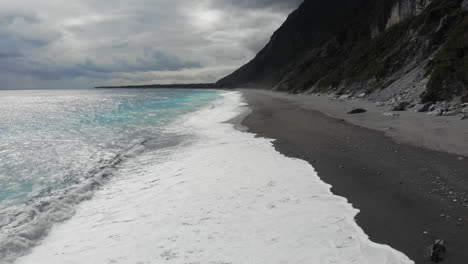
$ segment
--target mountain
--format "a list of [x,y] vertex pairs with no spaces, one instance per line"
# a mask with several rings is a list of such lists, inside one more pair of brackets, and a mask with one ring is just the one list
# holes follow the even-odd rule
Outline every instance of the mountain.
[[230,75],[218,81],[217,86],[226,88],[251,87],[287,91],[293,93],[311,92],[365,95],[376,101],[411,102],[419,103],[445,101],[468,102],[468,0],[305,0],[287,19],[281,27],[274,33],[269,42],[251,61]]

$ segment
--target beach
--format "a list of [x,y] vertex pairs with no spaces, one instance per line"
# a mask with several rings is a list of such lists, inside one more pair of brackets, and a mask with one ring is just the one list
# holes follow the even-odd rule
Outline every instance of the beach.
[[331,186],[323,182],[312,165],[301,159],[287,157],[273,149],[273,139],[260,137],[255,134],[236,129],[244,115],[247,122],[255,115],[255,110],[249,115],[249,108],[239,92],[222,92],[219,97],[204,108],[183,116],[167,128],[173,133],[181,132],[189,136],[190,140],[178,145],[151,152],[143,152],[124,162],[109,182],[96,191],[91,199],[78,205],[74,216],[68,221],[54,225],[49,234],[40,244],[14,263],[20,264],[37,263],[209,263],[357,263],[365,264],[386,263],[409,264],[413,263],[406,255],[383,243],[374,243],[354,220],[359,210],[352,206],[345,197],[336,195],[330,191]]
[[[411,121],[402,113],[400,119],[376,120],[382,109],[373,109],[364,101],[338,101],[323,97],[305,95],[301,96],[257,90],[209,91],[167,93],[172,91],[153,92],[148,108],[132,107],[129,117],[142,116],[151,121],[159,113],[162,119],[170,113],[178,113],[166,122],[134,126],[143,137],[140,143],[118,155],[120,161],[104,168],[61,198],[47,197],[50,205],[44,204],[38,215],[33,217],[29,225],[20,226],[0,244],[3,254],[9,258],[0,259],[1,264],[70,263],[285,263],[327,263],[394,264],[428,263],[428,249],[438,239],[444,240],[448,253],[443,263],[463,263],[467,256],[467,187],[466,178],[467,164],[465,155],[432,150],[430,146],[443,146],[444,140],[432,137],[431,128],[446,120],[432,117],[422,119],[425,125],[421,129],[416,125],[409,128],[415,133],[424,130],[425,142],[435,142],[439,144],[420,145],[396,125]],[[364,115],[347,115],[345,109],[360,106],[370,110]],[[368,128],[377,125],[396,127],[392,134]],[[154,112],[155,105],[172,105],[171,112]],[[138,91],[130,97],[139,100],[148,96],[147,91]],[[456,135],[459,131],[451,127],[436,132]],[[464,152],[462,143],[456,148],[449,148],[453,152]],[[127,128],[128,138],[136,134]],[[451,121],[454,127],[465,124]]]
[[[468,228],[468,204],[467,197],[468,186],[467,129],[468,123],[454,118],[439,118],[419,113],[403,112],[398,116],[386,117],[381,114],[387,111],[363,100],[351,100],[340,102],[324,96],[306,95],[293,95],[260,90],[241,90],[251,112],[242,122],[248,131],[262,137],[275,139],[274,143],[275,149],[287,156],[302,159],[312,164],[321,179],[332,186],[332,193],[347,198],[352,205],[361,211],[357,216],[357,222],[372,241],[389,245],[405,254],[417,263],[428,263],[428,248],[438,239],[444,240],[448,251],[447,257],[443,263],[464,263],[468,257]],[[368,113],[355,115],[345,114],[356,107],[365,107]]]

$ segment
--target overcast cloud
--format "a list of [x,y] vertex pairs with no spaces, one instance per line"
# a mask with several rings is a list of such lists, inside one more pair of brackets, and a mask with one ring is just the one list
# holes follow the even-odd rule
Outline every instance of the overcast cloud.
[[275,29],[279,27],[289,13],[298,6],[301,0],[124,0],[75,0],[71,1],[57,0],[40,1],[34,0],[0,0],[0,76],[1,80],[0,89],[69,88],[87,88],[97,85],[117,85],[159,83],[202,82],[212,82],[229,73],[252,58],[258,50],[264,46]]

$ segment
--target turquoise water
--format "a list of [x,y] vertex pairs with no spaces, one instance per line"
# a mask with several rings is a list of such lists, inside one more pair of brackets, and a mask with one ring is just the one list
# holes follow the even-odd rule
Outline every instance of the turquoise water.
[[184,136],[169,132],[166,127],[179,117],[205,106],[219,95],[218,91],[198,90],[176,90],[120,89],[122,90],[0,91],[0,258],[23,251],[32,246],[47,233],[52,224],[69,218],[73,213],[76,205],[92,196],[93,191],[97,189],[109,179],[118,165],[144,151],[150,151],[178,144],[184,140]]

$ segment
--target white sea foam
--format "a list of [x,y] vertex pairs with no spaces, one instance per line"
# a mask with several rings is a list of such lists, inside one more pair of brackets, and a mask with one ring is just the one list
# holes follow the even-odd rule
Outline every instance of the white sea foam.
[[414,263],[401,253],[389,247],[372,243],[353,219],[358,212],[344,198],[333,195],[330,191],[330,186],[321,181],[314,169],[305,161],[288,158],[275,151],[271,140],[235,130],[232,124],[224,123],[243,111],[241,95],[236,92],[225,92],[221,98],[210,106],[187,117],[172,128],[196,134],[197,142],[156,155],[143,155],[134,159],[121,170],[121,175],[115,178],[91,200],[80,205],[75,216],[65,223],[55,226],[48,237],[28,255],[18,260],[17,264],[116,263],[311,263],[367,263],[371,264],[398,263]]

